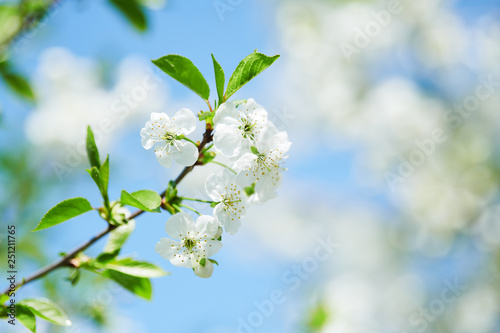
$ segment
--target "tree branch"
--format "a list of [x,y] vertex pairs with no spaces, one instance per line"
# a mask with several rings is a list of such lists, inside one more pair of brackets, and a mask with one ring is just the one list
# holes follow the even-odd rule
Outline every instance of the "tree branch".
[[[109,224],[107,228],[96,235],[86,242],[82,244],[69,253],[65,255],[55,262],[39,270],[16,284],[15,289],[20,287],[40,278],[53,271],[61,267],[70,266],[69,262],[81,252],[85,250],[112,231],[118,227]],[[206,144],[212,141],[213,138],[211,125],[207,125],[205,133],[203,134],[203,138],[198,147],[199,159],[202,155],[202,151]],[[189,172],[191,172],[195,166],[200,164],[196,163],[191,166],[185,167],[183,170],[175,180],[176,185],[180,183]],[[141,210],[137,210],[127,218],[129,221],[143,214],[145,211]],[[1,294],[8,294],[12,289],[8,288]],[[159,195],[163,198],[165,198],[166,190]]]

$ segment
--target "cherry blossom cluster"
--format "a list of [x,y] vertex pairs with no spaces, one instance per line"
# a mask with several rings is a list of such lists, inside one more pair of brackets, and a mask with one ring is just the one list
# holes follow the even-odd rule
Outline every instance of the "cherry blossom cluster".
[[[210,257],[220,251],[223,230],[233,236],[238,232],[249,205],[263,203],[277,196],[276,190],[282,182],[282,173],[285,169],[283,165],[291,144],[285,131],[279,131],[269,119],[267,111],[252,98],[245,101],[227,102],[220,105],[213,115],[213,141],[212,152],[221,155],[231,162],[221,172],[209,175],[205,183],[206,192],[213,201],[195,200],[209,203],[213,209],[213,215],[200,215],[195,222],[191,215],[180,211],[169,218],[166,224],[166,231],[170,238],[163,238],[156,244],[155,251],[176,266],[192,268],[197,276],[210,277],[214,270],[213,263],[218,263]],[[196,129],[196,117],[190,110],[183,108],[171,117],[164,113],[154,113],[141,131],[142,146],[146,149],[153,148],[157,159],[162,166],[170,167],[173,161],[183,166],[190,166],[198,162],[199,154],[197,144],[186,136]]]

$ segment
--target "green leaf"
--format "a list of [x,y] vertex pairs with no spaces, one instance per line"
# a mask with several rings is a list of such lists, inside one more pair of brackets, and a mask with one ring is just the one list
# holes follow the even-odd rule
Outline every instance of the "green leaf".
[[147,19],[144,8],[141,5],[137,0],[110,0],[110,2],[135,28],[141,32],[147,30],[148,24]]
[[206,258],[202,258],[199,260],[199,264],[203,267],[205,266],[206,262]]
[[219,266],[218,262],[216,260],[212,259],[209,258],[208,260],[214,264],[217,264],[215,265]]
[[108,154],[106,159],[102,166],[101,166],[99,170],[101,181],[102,187],[105,194],[106,192],[106,197],[107,197],[109,178],[109,154]]
[[0,74],[3,78],[8,87],[14,92],[21,97],[31,101],[35,100],[35,95],[29,82],[24,76],[19,73],[15,72],[10,65],[6,62],[0,62]]
[[152,61],[154,64],[167,74],[197,94],[206,101],[209,99],[210,91],[208,84],[203,76],[196,66],[189,59],[179,55],[170,54]]
[[140,261],[136,261],[131,258],[127,258],[116,261],[109,262],[104,265],[105,268],[114,270],[131,276],[149,278],[154,278],[164,276],[168,274],[167,272],[155,265],[147,262]]
[[94,135],[90,126],[87,127],[87,132],[86,147],[88,159],[90,163],[91,168],[95,166],[98,170],[100,167],[100,159],[98,149],[95,143]]
[[107,178],[106,181],[106,187],[105,187],[103,178],[98,168],[97,167],[93,167],[90,169],[86,169],[86,170],[92,178],[96,184],[104,200],[106,206],[110,205],[109,204],[109,201],[107,191]]
[[200,121],[202,121],[204,120],[213,118],[214,114],[214,112],[206,111],[204,112],[200,112],[198,117]]
[[259,152],[255,146],[251,146],[250,148],[251,152],[255,155],[259,155]]
[[247,196],[250,196],[255,193],[255,183],[253,183],[253,184],[249,186],[244,188],[244,190]]
[[0,295],[0,305],[5,303],[8,299],[9,301],[9,296],[7,294],[4,294]]
[[43,298],[39,298],[35,299],[27,299],[23,300],[18,303],[26,306],[30,309],[32,313],[41,318],[58,325],[65,326],[70,326],[71,322],[61,308],[51,301],[47,299]]
[[32,311],[31,312],[30,308],[22,304],[17,304],[16,307],[16,317],[20,323],[21,323],[32,332],[36,333],[36,318]]
[[110,233],[109,237],[105,246],[102,254],[97,257],[97,260],[101,262],[111,260],[115,258],[119,253],[122,247],[131,233],[132,233],[135,227],[135,222],[136,221],[132,220],[125,224],[118,227]]
[[122,189],[121,196],[121,201],[120,199],[122,205],[127,205],[135,207],[145,211],[152,212],[160,212],[161,197],[155,192],[150,190],[143,190],[130,193]]
[[238,90],[247,83],[267,68],[276,61],[279,57],[279,55],[269,57],[263,54],[254,52],[246,57],[240,62],[229,80],[225,95],[225,101],[231,96]]
[[224,96],[225,74],[222,68],[215,58],[213,54],[212,53],[213,67],[214,65],[215,78],[219,103],[220,104],[225,102],[224,97]]
[[116,282],[126,289],[137,295],[146,299],[150,301],[152,294],[152,288],[149,278],[137,277],[126,274],[113,270],[107,269],[100,274]]
[[78,197],[65,200],[61,202],[48,211],[44,216],[38,225],[33,231],[36,231],[51,227],[84,213],[92,210],[90,203],[84,198]]
[[310,330],[314,332],[318,332],[321,331],[329,316],[327,311],[323,304],[319,303],[313,310],[310,315],[310,317],[308,321],[308,326]]

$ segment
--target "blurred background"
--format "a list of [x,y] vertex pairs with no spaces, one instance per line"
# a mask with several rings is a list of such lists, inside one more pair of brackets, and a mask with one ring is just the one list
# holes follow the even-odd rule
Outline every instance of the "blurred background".
[[[17,299],[44,295],[63,307],[73,322],[72,328],[60,328],[38,319],[38,332],[323,332],[332,333],[495,332],[500,330],[500,198],[497,185],[500,175],[499,127],[500,113],[500,5],[497,0],[454,1],[412,0],[358,1],[339,0],[279,1],[217,0],[206,1],[146,0],[97,2],[93,1],[2,1],[0,7],[1,82],[0,87],[0,254],[5,259],[7,224],[17,225],[19,276],[25,276],[102,230],[104,222],[90,213],[48,230],[30,233],[47,210],[68,197],[84,196],[99,206],[99,194],[85,170],[87,163],[83,147],[86,125],[93,126],[101,153],[109,152],[111,164],[110,195],[117,199],[121,189],[162,191],[181,169],[177,166],[165,170],[141,147],[139,133],[152,111],[172,114],[184,106],[196,113],[205,107],[199,98],[155,68],[149,61],[173,52],[191,58],[214,88],[211,52],[229,75],[241,59],[256,49],[268,55],[282,54],[276,63],[236,94],[235,98],[253,98],[266,107],[279,130],[287,130],[293,143],[279,197],[261,206],[253,206],[237,236],[224,236],[224,247],[215,257],[220,264],[210,279],[199,279],[190,270],[174,267],[154,252],[154,244],[163,236],[167,213],[142,215],[122,252],[156,263],[173,274],[153,281],[153,301],[147,302],[87,272],[75,288],[65,280],[69,272],[62,269],[20,290]],[[204,196],[204,178],[219,168],[215,165],[195,169],[180,186],[183,195]],[[1,332],[26,332],[26,328],[0,321]],[[102,240],[86,253],[96,255],[104,244]],[[210,209],[201,205],[195,208],[210,214]],[[202,137],[200,128],[192,138]]]

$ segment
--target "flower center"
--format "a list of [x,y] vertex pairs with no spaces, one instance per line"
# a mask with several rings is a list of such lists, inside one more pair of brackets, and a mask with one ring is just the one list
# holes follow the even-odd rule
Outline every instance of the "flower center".
[[243,131],[243,137],[253,139],[254,137],[254,133],[253,135],[252,131],[255,126],[255,124],[251,124],[253,123],[245,117],[242,117],[240,118],[241,124],[239,127],[239,129]]
[[176,138],[177,137],[175,133],[167,132],[166,132],[164,136],[161,138],[166,141],[167,145],[168,144],[172,143]]
[[183,246],[187,248],[189,250],[193,249],[196,245],[197,242],[192,238],[186,238],[185,240],[184,238]]

